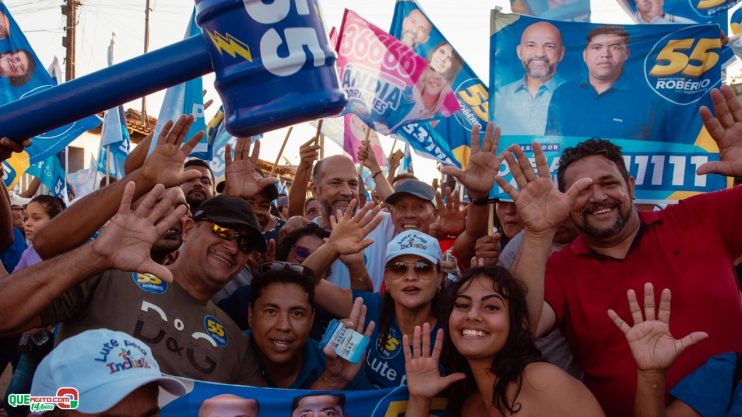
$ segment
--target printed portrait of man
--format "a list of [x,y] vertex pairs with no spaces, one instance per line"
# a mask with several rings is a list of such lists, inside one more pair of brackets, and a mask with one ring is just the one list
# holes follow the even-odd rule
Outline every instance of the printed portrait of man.
[[259,413],[259,404],[256,399],[244,398],[230,394],[221,394],[203,401],[199,409],[198,417],[258,417]]
[[517,55],[523,66],[525,73],[522,77],[499,88],[495,93],[495,121],[504,134],[522,135],[526,134],[535,135],[540,135],[544,133],[549,105],[554,91],[566,81],[557,74],[557,67],[564,57],[565,51],[560,30],[552,24],[547,22],[537,22],[527,27],[522,33],[520,42],[516,49]]
[[401,42],[411,48],[415,48],[417,46],[425,43],[428,41],[432,28],[432,24],[424,15],[420,10],[416,9],[410,12],[408,16],[404,18],[402,25],[402,31]]
[[328,394],[326,395],[307,395],[294,398],[292,405],[292,417],[346,417],[344,409],[345,401],[345,396],[341,394],[336,394],[332,395]]

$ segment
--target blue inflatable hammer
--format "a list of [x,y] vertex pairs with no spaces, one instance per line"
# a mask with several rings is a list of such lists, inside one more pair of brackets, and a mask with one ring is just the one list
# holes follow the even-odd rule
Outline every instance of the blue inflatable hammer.
[[241,138],[308,120],[338,114],[344,106],[347,99],[340,88],[335,68],[336,53],[329,46],[315,0],[196,0],[196,21],[202,30],[202,34],[105,69],[36,93],[0,107],[0,135],[18,140],[31,137],[148,94],[215,71],[215,84],[225,109],[226,128],[232,134]]

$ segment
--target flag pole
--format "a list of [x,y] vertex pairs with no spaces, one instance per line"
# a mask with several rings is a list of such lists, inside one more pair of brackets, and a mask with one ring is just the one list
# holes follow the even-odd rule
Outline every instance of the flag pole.
[[106,146],[106,162],[105,175],[106,173],[105,182],[106,186],[110,185],[110,172],[109,168],[110,156],[110,144]]
[[492,203],[488,203],[487,205],[488,209],[488,229],[487,233],[488,237],[493,235],[494,223],[494,208]]
[[270,172],[270,176],[273,176],[276,171],[277,165],[284,150],[291,133],[293,129],[293,126],[290,126],[288,130],[284,140]]
[[[363,142],[365,147],[366,145],[367,149],[367,152],[371,152],[369,145],[368,147],[368,141],[370,136],[371,128],[367,124],[366,129],[365,136]],[[359,177],[361,176],[363,168],[363,162],[359,163],[358,172]]]

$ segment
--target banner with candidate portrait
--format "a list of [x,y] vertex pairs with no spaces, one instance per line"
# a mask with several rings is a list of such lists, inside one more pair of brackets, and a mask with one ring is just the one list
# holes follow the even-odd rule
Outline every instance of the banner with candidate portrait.
[[374,130],[383,134],[393,133],[409,122],[423,121],[444,118],[449,116],[459,109],[459,104],[452,92],[449,80],[438,70],[418,55],[409,47],[367,21],[352,11],[346,9],[338,38],[337,48],[338,54],[337,64],[342,87],[348,97],[348,102],[342,114],[354,114]]
[[[699,112],[701,106],[710,106],[709,90],[720,87],[722,65],[733,56],[729,48],[722,46],[717,25],[607,25],[553,21],[493,11],[490,58],[491,117],[502,130],[501,150],[515,143],[527,149],[535,139],[544,149],[554,174],[562,150],[591,137],[609,139],[622,147],[629,172],[636,180],[636,199],[643,202],[672,202],[692,194],[726,188],[728,179],[716,175],[696,176],[696,169],[706,161],[718,160],[718,148],[703,127]],[[508,198],[496,185],[491,194],[495,197]],[[504,163],[500,172],[510,179]]]
[[[251,417],[272,416],[298,417],[303,416],[322,416],[353,417],[357,416],[374,417],[399,417],[404,415],[408,398],[407,386],[383,389],[360,391],[320,391],[262,388],[211,383],[180,378],[187,388],[187,393],[178,398],[161,389],[160,396],[161,417],[181,417],[198,415],[199,417],[234,416],[238,415]],[[445,411],[448,401],[443,398],[435,398],[431,404],[430,415],[442,417],[449,414]]]
[[672,24],[715,23],[726,32],[728,15],[727,11],[741,0],[616,0],[626,10],[637,23],[644,24]]
[[[357,157],[359,148],[366,137],[368,127],[356,114],[347,114],[340,117],[326,118],[322,119],[322,123],[321,134],[335,143],[342,148],[346,155],[352,159],[355,164],[359,162]],[[388,164],[387,158],[381,145],[378,133],[372,130],[368,134],[368,138],[369,144],[381,168],[386,168]],[[312,126],[317,127],[318,121],[316,120],[309,122]]]
[[[4,4],[0,1],[0,105],[15,101],[40,91],[53,87],[56,83],[47,72],[19,27]],[[49,131],[33,138],[32,145],[19,154],[15,154],[9,159],[3,162],[3,170],[5,174],[5,185],[12,186],[31,164],[37,163],[57,154],[82,133],[99,125],[101,121],[95,116],[91,116],[75,122]]]
[[589,22],[591,10],[589,0],[510,0],[511,10],[514,13],[524,14],[538,17],[546,19],[569,21]]
[[412,146],[415,151],[422,156],[420,149],[431,149],[442,155],[452,155],[447,160],[436,158],[444,164],[451,164],[461,167],[467,164],[470,151],[472,126],[477,125],[483,128],[486,124],[489,104],[487,87],[467,64],[423,10],[414,0],[397,0],[391,25],[390,33],[412,48],[434,66],[445,72],[447,77],[452,80],[451,85],[461,108],[451,118],[430,122],[410,123],[395,133]]

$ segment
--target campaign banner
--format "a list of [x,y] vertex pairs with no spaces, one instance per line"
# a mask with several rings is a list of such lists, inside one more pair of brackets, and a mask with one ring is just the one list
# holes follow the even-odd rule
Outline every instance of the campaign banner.
[[[695,169],[706,161],[718,160],[718,148],[703,127],[698,111],[700,106],[710,106],[709,91],[721,85],[721,66],[733,56],[728,47],[722,47],[717,25],[629,25],[623,26],[553,21],[493,11],[492,20],[490,81],[492,88],[491,117],[502,130],[501,150],[515,143],[527,148],[534,139],[542,145],[554,174],[562,150],[591,137],[609,139],[622,147],[630,174],[636,178],[636,200],[643,202],[665,203],[679,200],[692,194],[726,188],[727,178],[715,175],[698,176]],[[499,187],[495,185],[490,196],[508,198]],[[503,164],[500,171],[510,181],[507,165]]]
[[742,8],[738,8],[732,13],[729,24],[731,31],[731,35],[739,35],[742,31]]
[[395,134],[411,145],[419,155],[428,157],[432,156],[443,164],[451,164],[461,167],[467,164],[470,151],[472,126],[476,125],[481,127],[483,132],[486,125],[489,105],[487,87],[467,64],[423,10],[414,0],[397,0],[391,26],[390,33],[412,48],[428,61],[443,68],[453,80],[451,86],[462,109],[449,118],[433,122],[425,122],[408,124]]
[[[9,12],[4,3],[0,2],[0,106],[52,87],[57,84],[46,71],[18,25]],[[75,122],[49,131],[33,138],[32,145],[20,153],[3,162],[3,168],[6,186],[12,187],[29,166],[55,155],[81,134],[99,125],[101,121],[95,116],[91,116]]]
[[699,23],[715,23],[726,31],[728,15],[727,11],[741,0],[666,0],[662,1],[652,0],[616,0],[626,10],[637,23],[646,24],[667,24],[682,23],[686,24]]
[[26,173],[39,179],[40,182],[49,189],[49,194],[53,196],[61,198],[67,205],[69,202],[65,171],[59,158],[65,154],[61,154],[53,155],[42,161],[32,165],[27,169]]
[[[329,118],[324,118],[320,133],[335,143],[343,149],[345,154],[352,159],[355,164],[359,162],[357,156],[358,150],[366,136],[368,127],[356,114],[347,114],[339,117]],[[381,145],[378,133],[372,130],[368,134],[369,143],[380,166],[384,168],[388,166],[387,158]],[[312,126],[317,127],[317,120],[309,122]]]
[[[358,416],[373,417],[404,417],[408,398],[407,386],[382,389],[361,391],[320,391],[262,388],[211,383],[180,378],[187,388],[187,394],[177,398],[161,389],[159,398],[161,410],[160,417],[183,417],[187,416],[212,417],[230,415],[237,415],[254,417],[265,416],[285,416],[289,417],[318,416],[354,417]],[[449,414],[445,411],[448,401],[443,398],[435,398],[431,404],[430,415],[442,417]]]
[[590,0],[563,0],[559,1],[549,0],[510,0],[512,12],[534,16],[546,19],[569,21],[590,22]]
[[[124,110],[122,104],[106,111],[101,132],[101,139],[98,157],[99,163],[98,168],[98,172],[120,179],[125,175],[124,165],[130,149],[130,136],[126,124],[126,119]],[[113,54],[114,41],[112,39],[108,49],[108,67],[112,66],[114,61]]]
[[342,87],[348,96],[348,103],[342,113],[356,115],[367,125],[382,134],[390,134],[409,122],[423,121],[448,117],[460,108],[451,88],[450,81],[436,66],[430,65],[410,48],[352,11],[346,9],[338,38],[337,48],[338,56],[337,64]]
[[[158,121],[154,131],[153,136],[148,153],[152,153],[156,145],[156,141],[164,125],[171,120],[175,121],[182,115],[194,115],[194,121],[186,136],[186,141],[194,135],[206,129],[203,95],[203,85],[202,78],[198,77],[187,82],[168,88],[158,116]],[[212,159],[212,154],[209,154],[210,148],[206,135],[191,151],[190,156],[208,161]],[[201,34],[201,30],[195,22],[195,7],[185,33],[184,40]]]

